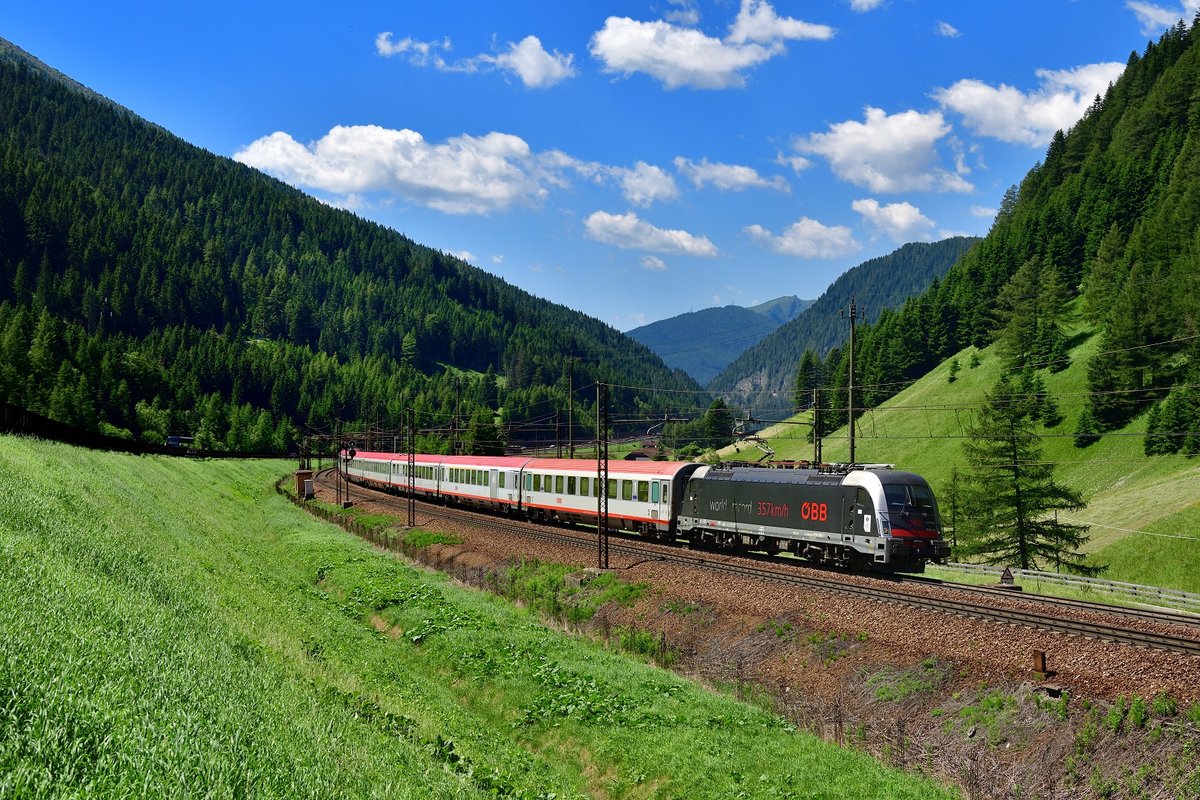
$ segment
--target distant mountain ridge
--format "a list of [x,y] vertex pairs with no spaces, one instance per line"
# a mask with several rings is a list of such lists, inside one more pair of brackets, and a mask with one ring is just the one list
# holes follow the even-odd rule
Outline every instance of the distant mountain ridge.
[[875,321],[884,309],[898,308],[910,297],[923,292],[980,239],[973,237],[953,237],[938,242],[907,244],[887,255],[869,260],[847,271],[798,316],[747,349],[706,385],[709,390],[724,396],[731,405],[752,407],[757,415],[767,416],[790,413],[792,389],[798,363],[807,348],[822,357],[849,338],[849,326],[839,313],[848,308],[852,297],[865,312],[865,320]]
[[655,322],[629,331],[625,334],[651,349],[670,367],[684,371],[702,385],[710,381],[743,352],[769,335],[780,326],[794,319],[812,304],[812,300],[803,300],[793,295],[778,298],[750,308],[732,305],[691,312]]

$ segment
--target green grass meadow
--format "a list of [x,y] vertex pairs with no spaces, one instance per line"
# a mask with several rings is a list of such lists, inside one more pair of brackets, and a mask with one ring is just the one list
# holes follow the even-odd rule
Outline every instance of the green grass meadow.
[[[1044,458],[1056,464],[1056,479],[1084,494],[1089,506],[1062,519],[1091,525],[1088,551],[1095,562],[1109,565],[1102,578],[1200,592],[1200,460],[1181,455],[1147,457],[1142,451],[1146,414],[1136,417],[1126,428],[1106,435],[1087,448],[1076,448],[1073,437],[1087,398],[1086,362],[1097,350],[1098,340],[1079,327],[1067,333],[1076,337],[1069,368],[1057,373],[1043,372],[1049,394],[1058,404],[1063,421],[1053,428],[1042,427]],[[945,362],[886,403],[863,414],[857,426],[856,461],[890,464],[926,476],[938,496],[944,496],[954,468],[967,472],[962,444],[972,411],[1003,374],[1001,360],[992,346],[983,350],[967,349],[956,355],[960,366],[955,382],[950,382],[950,361]],[[762,433],[777,452],[776,459],[805,459],[813,456],[806,425],[778,425]],[[825,461],[848,461],[848,434],[844,427],[822,442]],[[972,354],[979,356],[979,366],[970,368]],[[808,420],[807,413],[793,419]],[[943,518],[950,511],[943,505]]]
[[0,797],[239,797],[538,798],[939,797],[948,791],[794,730],[764,710],[706,691],[667,672],[542,627],[531,613],[490,594],[455,588],[444,577],[415,569],[292,506],[271,487],[292,465],[284,462],[198,461],[97,453],[29,439],[0,436]]

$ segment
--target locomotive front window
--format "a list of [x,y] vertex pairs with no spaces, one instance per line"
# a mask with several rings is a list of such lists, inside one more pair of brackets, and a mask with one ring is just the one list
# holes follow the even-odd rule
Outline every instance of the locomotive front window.
[[932,492],[928,486],[921,484],[889,484],[884,486],[889,511],[893,519],[892,524],[905,527],[905,521],[914,522],[919,521],[924,523],[926,528],[936,528],[938,523],[936,508]]

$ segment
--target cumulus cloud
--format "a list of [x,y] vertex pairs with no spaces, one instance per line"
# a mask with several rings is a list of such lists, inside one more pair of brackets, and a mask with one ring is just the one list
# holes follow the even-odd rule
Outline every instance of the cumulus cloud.
[[861,247],[847,226],[826,226],[818,221],[807,217],[802,217],[777,236],[762,226],[757,224],[746,227],[744,231],[757,241],[777,252],[802,258],[835,258],[859,252]]
[[853,200],[852,209],[860,214],[869,222],[899,243],[929,239],[935,222],[922,214],[918,208],[907,202],[894,203],[881,206],[879,202],[873,199]]
[[590,215],[585,222],[586,235],[594,240],[625,249],[637,249],[657,252],[709,257],[717,255],[718,249],[705,237],[699,237],[682,230],[673,230],[658,228],[642,220],[633,213],[614,215],[600,210]]
[[862,13],[873,10],[879,7],[883,4],[883,0],[850,0],[851,7],[854,11]]
[[1142,35],[1150,36],[1161,32],[1167,28],[1173,26],[1181,20],[1188,22],[1200,11],[1200,4],[1193,0],[1183,0],[1175,7],[1158,5],[1137,0],[1127,0],[1126,7],[1133,12],[1139,23]]
[[[744,71],[785,52],[784,41],[794,39],[829,39],[835,34],[832,28],[777,15],[772,7],[763,0],[742,0],[739,12],[725,40],[713,37],[685,23],[662,20],[645,22],[623,17],[609,17],[602,29],[593,35],[590,53],[604,64],[604,71],[626,75],[643,72],[659,80],[670,90],[685,86],[701,89],[720,89],[742,86],[745,82]],[[675,11],[673,20],[695,20],[699,15],[682,17]]]
[[974,205],[969,210],[972,216],[983,218],[994,218],[998,212],[999,209],[975,205]]
[[864,122],[851,120],[831,125],[828,131],[797,139],[794,144],[797,150],[822,155],[828,160],[833,171],[841,179],[879,193],[890,193],[915,190],[969,192],[974,187],[960,175],[937,166],[939,159],[936,143],[951,131],[940,112],[921,113],[911,110],[890,115],[878,108],[867,107]]
[[727,41],[736,44],[754,42],[771,45],[782,40],[825,40],[833,37],[833,29],[826,25],[810,23],[790,17],[780,17],[771,5],[763,0],[743,0],[738,15],[730,29]]
[[549,193],[544,184],[552,182],[545,159],[533,154],[527,142],[516,136],[494,132],[481,136],[461,135],[436,144],[426,141],[419,132],[407,129],[397,130],[371,125],[363,126],[337,126],[318,141],[305,145],[281,131],[257,140],[234,155],[235,160],[267,172],[291,184],[342,194],[359,194],[367,192],[389,192],[449,214],[484,214],[542,200]]
[[959,30],[947,22],[940,20],[938,20],[935,27],[937,34],[943,37],[950,38],[957,38],[962,35]]
[[645,255],[640,260],[641,267],[649,271],[667,271],[667,265],[662,259],[655,256]]
[[625,199],[633,204],[644,208],[655,202],[675,199],[679,193],[675,180],[660,167],[639,161],[632,167],[626,167],[606,165],[597,162],[583,161],[558,153],[557,167],[569,169],[599,184],[611,182],[619,186]]
[[497,55],[483,54],[447,62],[438,52],[448,52],[453,48],[448,37],[438,42],[423,42],[409,38],[394,42],[392,32],[382,32],[376,38],[376,51],[384,57],[404,56],[415,66],[431,66],[440,71],[470,73],[492,70],[498,70],[518,77],[527,88],[546,88],[576,75],[573,54],[561,54],[556,50],[552,53],[545,50],[539,38],[532,35],[527,36],[518,43],[508,42],[505,50]]
[[781,175],[768,180],[751,167],[711,162],[705,157],[698,163],[682,157],[675,157],[674,162],[676,169],[698,189],[707,183],[726,191],[739,191],[752,188],[772,188],[782,191],[788,191],[790,187]]
[[659,167],[639,161],[633,168],[609,168],[610,172],[618,178],[623,194],[628,201],[640,207],[647,207],[657,201],[673,199],[678,196],[678,189],[673,178]]
[[1109,84],[1120,76],[1125,66],[1115,61],[1081,66],[1068,70],[1037,70],[1037,75],[1041,83],[1039,89],[1026,93],[1006,84],[995,87],[974,79],[963,79],[948,88],[938,89],[933,95],[941,105],[962,115],[967,125],[979,134],[1012,143],[1040,146],[1048,143],[1055,131],[1068,129],[1079,120],[1097,95],[1104,96]]

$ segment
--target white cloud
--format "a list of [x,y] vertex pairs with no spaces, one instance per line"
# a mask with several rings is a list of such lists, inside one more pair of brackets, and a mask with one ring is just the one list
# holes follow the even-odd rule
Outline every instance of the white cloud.
[[1028,94],[1006,84],[994,87],[974,79],[964,79],[947,88],[937,90],[933,95],[940,104],[961,114],[967,125],[980,134],[1008,142],[1037,146],[1046,144],[1057,130],[1067,130],[1078,121],[1097,95],[1104,96],[1109,84],[1120,76],[1125,66],[1115,61],[1077,67],[1071,70],[1037,70],[1041,86]]
[[1188,22],[1195,16],[1200,9],[1200,5],[1194,0],[1183,0],[1174,8],[1136,0],[1127,0],[1126,7],[1133,12],[1140,25],[1140,30],[1142,35],[1150,36],[1161,32],[1167,28],[1173,26],[1181,20]]
[[[685,86],[701,89],[720,89],[742,86],[745,82],[743,71],[785,52],[784,41],[790,39],[830,39],[834,34],[833,28],[778,16],[770,5],[762,0],[742,0],[739,13],[724,40],[710,36],[695,28],[662,20],[646,22],[623,17],[609,17],[601,30],[592,35],[590,53],[604,64],[604,71],[626,75],[643,72],[659,80],[670,90]],[[693,16],[680,17],[676,12],[674,19],[694,20]]]
[[494,62],[499,68],[516,74],[528,88],[543,88],[551,86],[576,74],[573,64],[573,54],[562,55],[557,50],[552,54],[546,51],[537,37],[531,35],[526,37],[519,43],[509,43],[509,50],[494,58],[481,56],[481,60]]
[[282,131],[257,140],[233,155],[235,160],[270,173],[291,184],[342,194],[355,194],[374,191],[394,193],[410,201],[452,214],[481,214],[506,210],[518,204],[536,204],[549,193],[544,184],[554,182],[544,159],[532,153],[527,143],[517,136],[494,132],[478,137],[463,135],[451,138],[440,144],[428,143],[418,132],[407,129],[397,130],[373,126],[337,126],[319,140],[304,146]]
[[773,188],[783,191],[789,191],[790,187],[782,176],[777,176],[769,181],[752,168],[745,166],[709,162],[706,157],[698,163],[682,157],[675,157],[674,162],[676,169],[698,189],[709,182],[719,189],[729,191],[739,191],[752,188]]
[[917,240],[929,240],[934,225],[933,221],[922,214],[918,208],[906,202],[894,203],[882,206],[875,199],[860,199],[852,202],[852,209],[860,214],[868,221],[891,237],[895,242],[902,243]]
[[660,258],[650,255],[645,255],[640,260],[641,267],[649,271],[666,271],[668,268],[665,262]]
[[678,189],[673,178],[659,167],[639,161],[633,168],[609,168],[609,171],[617,177],[621,185],[623,194],[628,201],[640,207],[647,207],[656,201],[673,199],[678,196]]
[[950,38],[957,38],[961,36],[961,32],[951,24],[942,20],[938,20],[935,27],[937,34],[943,37]]
[[884,0],[850,0],[851,7],[854,11],[862,13],[873,10],[881,6]]
[[802,216],[778,237],[765,228],[756,224],[747,227],[743,230],[753,238],[776,252],[803,258],[835,258],[855,253],[861,249],[849,228],[844,226],[826,226],[818,221]]
[[998,209],[975,205],[970,208],[970,215],[981,218],[994,218],[998,212]]
[[464,250],[462,251],[449,252],[448,254],[468,263],[474,263],[476,259],[475,255],[469,251]]
[[632,213],[616,215],[597,210],[585,220],[586,236],[597,241],[626,249],[635,249],[709,257],[717,255],[717,249],[706,237],[698,237],[682,230],[671,230],[658,228],[642,220]]
[[453,48],[448,37],[440,41],[425,42],[409,38],[393,41],[393,32],[383,32],[377,35],[375,42],[377,52],[383,57],[407,56],[409,62],[417,66],[426,66],[431,59],[441,60],[436,54],[437,50],[449,51]]
[[731,27],[727,41],[736,44],[754,42],[771,45],[782,40],[827,40],[833,37],[834,33],[833,29],[826,25],[810,23],[790,17],[779,17],[772,6],[764,0],[742,0],[738,16]]
[[936,143],[951,130],[940,112],[921,113],[911,110],[890,115],[878,108],[867,107],[864,122],[851,120],[831,125],[828,132],[812,134],[793,143],[798,150],[816,153],[827,158],[835,174],[841,179],[879,193],[921,190],[961,192],[973,191],[973,186],[960,176],[936,166],[939,160]]
[[492,255],[491,260],[493,264],[499,265],[503,263],[505,258],[503,254]]
[[431,66],[442,72],[476,73],[480,71],[499,70],[517,76],[527,88],[547,88],[575,75],[572,54],[563,55],[556,50],[552,53],[546,51],[537,36],[528,35],[518,43],[508,42],[506,50],[498,55],[483,54],[448,62],[437,51],[451,52],[452,46],[448,37],[439,42],[423,42],[409,38],[394,42],[392,32],[384,32],[376,36],[376,51],[383,57],[406,56],[410,64],[422,67]]
[[778,153],[774,163],[789,167],[798,175],[812,166],[813,161],[798,155],[786,155],[782,153]]
[[700,20],[700,14],[698,10],[695,6],[694,0],[668,0],[671,5],[677,7],[673,10],[669,11],[665,14],[665,18],[669,21],[673,22],[686,26],[694,26],[698,24]]

